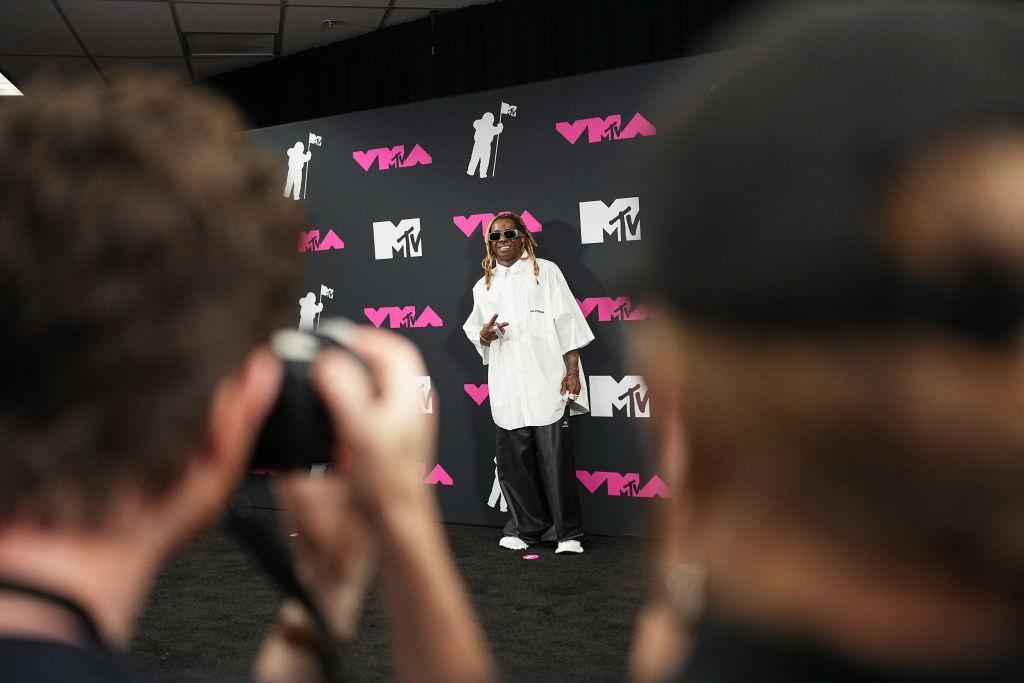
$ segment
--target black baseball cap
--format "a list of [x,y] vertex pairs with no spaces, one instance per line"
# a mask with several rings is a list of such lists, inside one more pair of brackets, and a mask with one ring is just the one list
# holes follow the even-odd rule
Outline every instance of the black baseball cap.
[[915,154],[949,136],[1009,127],[1024,130],[1024,33],[1005,8],[984,3],[910,2],[820,3],[763,20],[738,41],[748,46],[720,56],[714,67],[685,92],[685,105],[671,124],[666,156],[652,165],[658,176],[650,181],[656,223],[645,223],[646,259],[638,288],[689,317],[732,325],[828,329],[845,326],[924,325],[991,340],[1011,339],[1024,322],[1024,274],[967,259],[962,270],[941,281],[923,281],[906,272],[880,244],[880,201],[887,182]]

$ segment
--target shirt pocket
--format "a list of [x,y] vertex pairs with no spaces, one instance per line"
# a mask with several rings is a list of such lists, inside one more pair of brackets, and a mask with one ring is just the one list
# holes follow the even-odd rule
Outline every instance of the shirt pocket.
[[525,328],[527,332],[541,339],[549,340],[554,332],[551,319],[551,314],[543,286],[533,286],[528,289],[525,299]]

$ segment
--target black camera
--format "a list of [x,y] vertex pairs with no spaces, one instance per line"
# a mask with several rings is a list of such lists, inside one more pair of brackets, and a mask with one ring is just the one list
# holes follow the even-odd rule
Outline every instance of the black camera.
[[353,324],[345,320],[331,319],[322,321],[316,332],[307,332],[290,329],[280,330],[272,336],[270,344],[272,352],[284,363],[284,374],[279,395],[258,437],[250,463],[252,468],[280,470],[298,469],[332,462],[332,454],[340,435],[336,434],[324,403],[311,382],[312,365],[319,353],[330,348],[346,350],[344,342]]

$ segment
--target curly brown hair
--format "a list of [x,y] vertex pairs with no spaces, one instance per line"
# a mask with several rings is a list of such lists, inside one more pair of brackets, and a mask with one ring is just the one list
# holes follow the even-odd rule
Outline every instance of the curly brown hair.
[[105,517],[110,494],[129,484],[153,499],[168,491],[184,472],[188,449],[202,439],[213,389],[276,327],[287,321],[299,271],[294,239],[303,225],[300,213],[280,195],[281,179],[275,165],[242,134],[243,122],[221,97],[153,74],[123,77],[108,84],[39,84],[28,97],[0,110],[0,309],[7,317],[0,334],[4,370],[0,384],[0,524],[17,517],[48,525],[70,522],[98,525]]

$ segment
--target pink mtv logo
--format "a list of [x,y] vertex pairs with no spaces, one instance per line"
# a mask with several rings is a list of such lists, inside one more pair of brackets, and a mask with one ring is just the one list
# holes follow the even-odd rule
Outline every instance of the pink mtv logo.
[[420,145],[415,144],[412,150],[406,154],[404,145],[387,148],[377,148],[364,151],[357,150],[352,153],[353,158],[364,171],[368,171],[375,161],[379,171],[395,168],[404,168],[419,165],[427,165],[432,164],[432,158]]
[[449,475],[440,464],[436,464],[428,476],[426,473],[426,464],[421,462],[418,466],[421,481],[425,484],[431,485],[454,486],[453,478]]
[[584,316],[589,316],[596,308],[599,322],[607,322],[613,320],[631,321],[636,320],[643,320],[648,316],[645,309],[641,307],[634,308],[629,297],[619,297],[615,298],[605,297],[591,297],[576,300]]
[[393,329],[404,328],[443,327],[443,322],[430,306],[425,307],[421,313],[417,315],[415,306],[388,306],[376,308],[368,307],[363,309],[366,317],[374,326],[380,328],[385,321],[389,322],[389,327]]
[[469,384],[464,384],[464,389],[468,395],[472,398],[477,405],[482,405],[483,401],[487,399],[489,394],[489,387],[487,383],[479,385]]
[[[494,218],[496,213],[481,213],[467,216],[454,216],[453,221],[458,228],[469,238],[478,228],[482,233]],[[525,225],[530,232],[542,232],[542,224],[531,215],[529,211],[522,211],[520,215]]]
[[576,474],[578,479],[590,493],[596,493],[602,485],[606,484],[607,495],[646,498],[658,497],[663,498],[671,498],[669,488],[660,477],[655,474],[646,484],[641,487],[639,474],[596,471],[592,473],[585,470],[577,470]]
[[569,122],[559,122],[555,124],[556,130],[571,144],[575,144],[585,130],[588,134],[588,143],[595,143],[604,141],[626,139],[638,136],[656,136],[656,128],[641,114],[637,112],[623,129],[621,123],[622,117],[618,113],[607,117],[595,117]]
[[333,230],[329,230],[327,234],[322,238],[319,230],[311,230],[307,232],[300,232],[298,243],[298,251],[300,252],[333,250],[345,248],[345,244],[337,235]]

